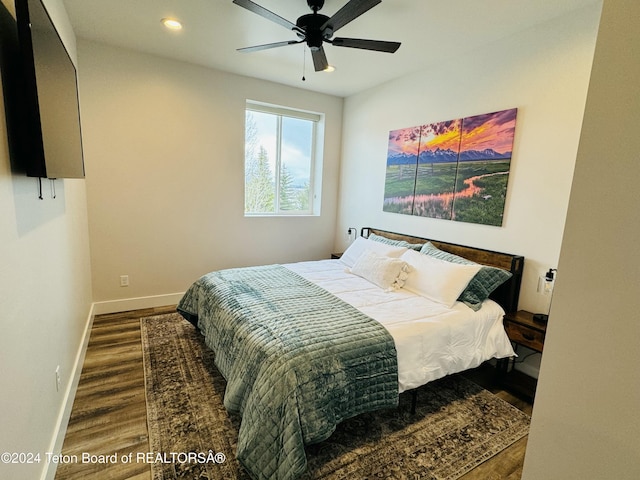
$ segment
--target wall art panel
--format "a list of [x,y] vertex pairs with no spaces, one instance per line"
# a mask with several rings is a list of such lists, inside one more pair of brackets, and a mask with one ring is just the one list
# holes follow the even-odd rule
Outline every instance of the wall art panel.
[[389,138],[383,210],[387,212],[498,226],[502,225],[515,129],[517,108],[390,131]]

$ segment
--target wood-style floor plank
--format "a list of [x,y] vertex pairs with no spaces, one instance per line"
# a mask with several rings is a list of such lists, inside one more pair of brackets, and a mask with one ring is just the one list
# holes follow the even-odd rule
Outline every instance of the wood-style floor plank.
[[[140,317],[175,312],[175,306],[156,308],[96,316],[92,327],[84,364],[62,450],[63,455],[76,455],[80,460],[83,454],[107,456],[117,454],[119,458],[125,455],[149,452],[140,327]],[[122,480],[151,480],[151,470],[148,464],[135,462],[108,464],[73,462],[58,465],[55,480],[78,480],[88,478]],[[459,480],[520,480],[527,438],[525,437],[511,446],[466,474]],[[466,374],[469,378],[526,413],[531,414],[533,405],[495,386],[492,368],[482,367]]]
[[148,437],[140,328],[140,318],[146,316],[174,312],[174,306],[95,316],[84,363],[61,454],[80,460],[58,465],[56,473],[56,480],[70,480],[90,478],[105,478],[117,480],[150,480],[151,470],[148,464],[135,462],[127,463],[120,462],[103,464],[95,462],[82,462],[82,454],[101,456],[117,455],[119,459],[124,455],[150,452]]

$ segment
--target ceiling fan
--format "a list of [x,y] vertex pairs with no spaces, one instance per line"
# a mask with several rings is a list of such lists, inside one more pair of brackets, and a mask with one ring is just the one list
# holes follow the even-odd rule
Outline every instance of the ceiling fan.
[[393,53],[400,47],[401,43],[376,40],[337,37],[332,38],[335,32],[381,2],[381,0],[349,0],[340,10],[330,17],[317,13],[324,6],[324,0],[306,0],[313,13],[304,15],[298,18],[295,24],[285,19],[250,0],[233,0],[233,3],[276,23],[296,33],[299,39],[266,44],[237,49],[241,52],[251,52],[263,50],[306,42],[311,52],[316,72],[327,69],[328,63],[323,46],[324,42],[337,46]]

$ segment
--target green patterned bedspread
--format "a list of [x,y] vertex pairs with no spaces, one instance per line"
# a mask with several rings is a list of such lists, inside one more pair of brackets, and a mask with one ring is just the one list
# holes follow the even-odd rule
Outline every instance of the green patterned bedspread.
[[329,437],[340,421],[364,412],[397,406],[398,400],[397,358],[393,339],[384,327],[328,292],[280,265],[223,270],[203,276],[190,287],[178,305],[178,309],[185,317],[198,316],[198,324],[207,344],[215,353],[216,364],[227,381],[224,402],[226,409],[242,415],[236,458],[255,479],[294,479],[306,470],[305,445],[319,442]]

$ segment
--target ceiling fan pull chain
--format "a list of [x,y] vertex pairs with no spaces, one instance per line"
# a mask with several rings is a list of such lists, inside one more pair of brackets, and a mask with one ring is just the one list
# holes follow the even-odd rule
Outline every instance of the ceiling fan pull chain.
[[[399,42],[338,37],[332,39],[335,32],[382,2],[382,0],[350,0],[331,17],[317,13],[324,6],[324,0],[306,0],[313,13],[300,16],[295,23],[291,22],[250,0],[233,0],[233,3],[249,11],[278,24],[296,33],[299,40],[290,40],[237,49],[242,52],[252,52],[281,47],[305,42],[311,51],[315,72],[325,71],[329,67],[323,46],[324,42],[335,46],[361,49],[382,52],[394,53],[400,46]],[[307,65],[303,65],[303,74],[302,81],[305,81],[304,71]]]
[[302,81],[306,81],[305,75],[306,67],[306,48],[303,48],[303,70]]

